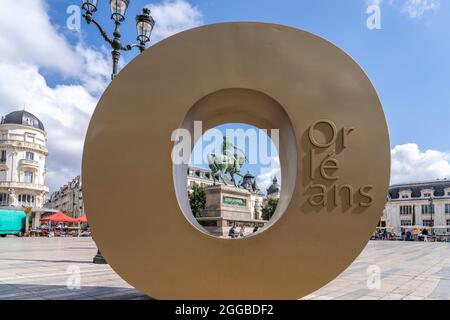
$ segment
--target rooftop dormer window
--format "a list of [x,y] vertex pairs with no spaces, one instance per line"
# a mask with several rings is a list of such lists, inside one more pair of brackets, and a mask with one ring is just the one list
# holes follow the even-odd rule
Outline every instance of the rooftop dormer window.
[[400,200],[401,199],[407,199],[411,198],[411,195],[412,191],[410,190],[401,190],[399,193]]

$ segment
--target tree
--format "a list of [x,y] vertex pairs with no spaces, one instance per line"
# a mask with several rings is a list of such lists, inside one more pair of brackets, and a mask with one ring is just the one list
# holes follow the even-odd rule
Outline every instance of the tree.
[[192,213],[194,214],[194,217],[201,217],[206,204],[206,196],[204,190],[204,189],[201,185],[194,183],[192,187],[192,189],[188,196],[189,196],[189,201]]
[[273,215],[276,209],[278,203],[278,199],[274,199],[270,198],[262,209],[262,218],[265,220],[270,220],[270,219]]

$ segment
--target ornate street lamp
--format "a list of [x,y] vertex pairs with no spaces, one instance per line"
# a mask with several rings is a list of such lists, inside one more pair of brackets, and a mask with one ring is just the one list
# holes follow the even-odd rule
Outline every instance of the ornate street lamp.
[[117,68],[121,53],[121,51],[129,51],[137,47],[142,53],[145,49],[147,44],[150,40],[151,33],[155,24],[155,20],[151,17],[149,9],[144,8],[142,14],[136,16],[137,40],[140,43],[134,44],[129,44],[124,46],[121,41],[120,25],[125,19],[126,11],[130,3],[130,0],[110,0],[111,18],[114,22],[114,29],[112,40],[98,22],[93,18],[93,14],[97,11],[98,0],[83,0],[82,8],[85,12],[83,16],[88,24],[93,23],[97,27],[105,41],[111,46],[112,50],[113,71],[111,77],[112,80],[117,76]]
[[[85,12],[83,15],[88,25],[92,23],[97,27],[105,41],[112,47],[112,52],[113,70],[111,76],[111,80],[114,80],[117,74],[117,69],[121,53],[119,51],[129,51],[137,47],[141,53],[145,50],[147,44],[150,40],[151,33],[155,24],[154,20],[150,14],[150,10],[144,7],[142,14],[136,16],[137,41],[140,43],[134,44],[129,44],[124,46],[121,41],[120,25],[125,19],[126,10],[127,10],[131,0],[110,0],[111,18],[114,22],[114,27],[113,38],[111,39],[106,32],[97,21],[93,18],[93,14],[97,11],[98,0],[83,0],[82,4],[82,8]],[[99,250],[93,260],[94,263],[103,264],[107,263]]]
[[433,216],[434,210],[433,203],[433,199],[431,195],[428,200],[429,202],[429,209],[431,218],[432,228],[434,225]]

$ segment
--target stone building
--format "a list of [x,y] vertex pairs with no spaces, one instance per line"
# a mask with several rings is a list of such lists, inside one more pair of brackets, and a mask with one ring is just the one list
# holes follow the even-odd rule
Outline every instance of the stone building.
[[34,115],[26,111],[14,111],[1,118],[0,125],[0,207],[31,207],[35,210],[43,207],[45,197],[48,193],[49,189],[45,184],[45,179],[46,169],[45,165],[48,152],[46,145],[47,138],[43,123]]
[[270,199],[279,199],[280,197],[280,186],[278,182],[278,180],[276,176],[274,176],[272,182],[272,183],[267,190],[267,198]]
[[57,191],[51,194],[48,200],[45,204],[46,208],[54,209],[66,213],[72,217],[77,218],[84,214],[84,207],[82,189],[82,182],[80,176],[77,176],[71,181],[63,186]]
[[395,233],[399,233],[402,227],[416,226],[433,227],[437,227],[443,229],[447,226],[450,232],[450,181],[445,179],[428,182],[393,185],[389,188],[388,201],[385,207],[380,223],[380,227],[386,227],[393,228]]
[[264,195],[259,188],[256,183],[256,179],[250,172],[246,172],[248,173],[243,177],[240,187],[249,191],[251,195],[250,198],[251,200],[250,207],[255,219],[260,220],[262,219],[261,214],[264,199]]

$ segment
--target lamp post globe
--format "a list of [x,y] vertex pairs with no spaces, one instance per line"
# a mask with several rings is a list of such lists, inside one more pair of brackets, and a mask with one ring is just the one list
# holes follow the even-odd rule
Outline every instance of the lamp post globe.
[[97,11],[97,6],[98,0],[83,0],[82,7],[86,12],[91,14]]
[[151,15],[150,14],[150,9],[146,8],[144,8],[142,14],[136,16],[137,41],[139,41],[141,45],[145,45],[146,43],[150,41],[150,38],[155,22]]
[[113,19],[116,23],[120,23],[124,21],[125,19],[125,14],[130,2],[129,0],[110,0],[111,15],[111,19]]

